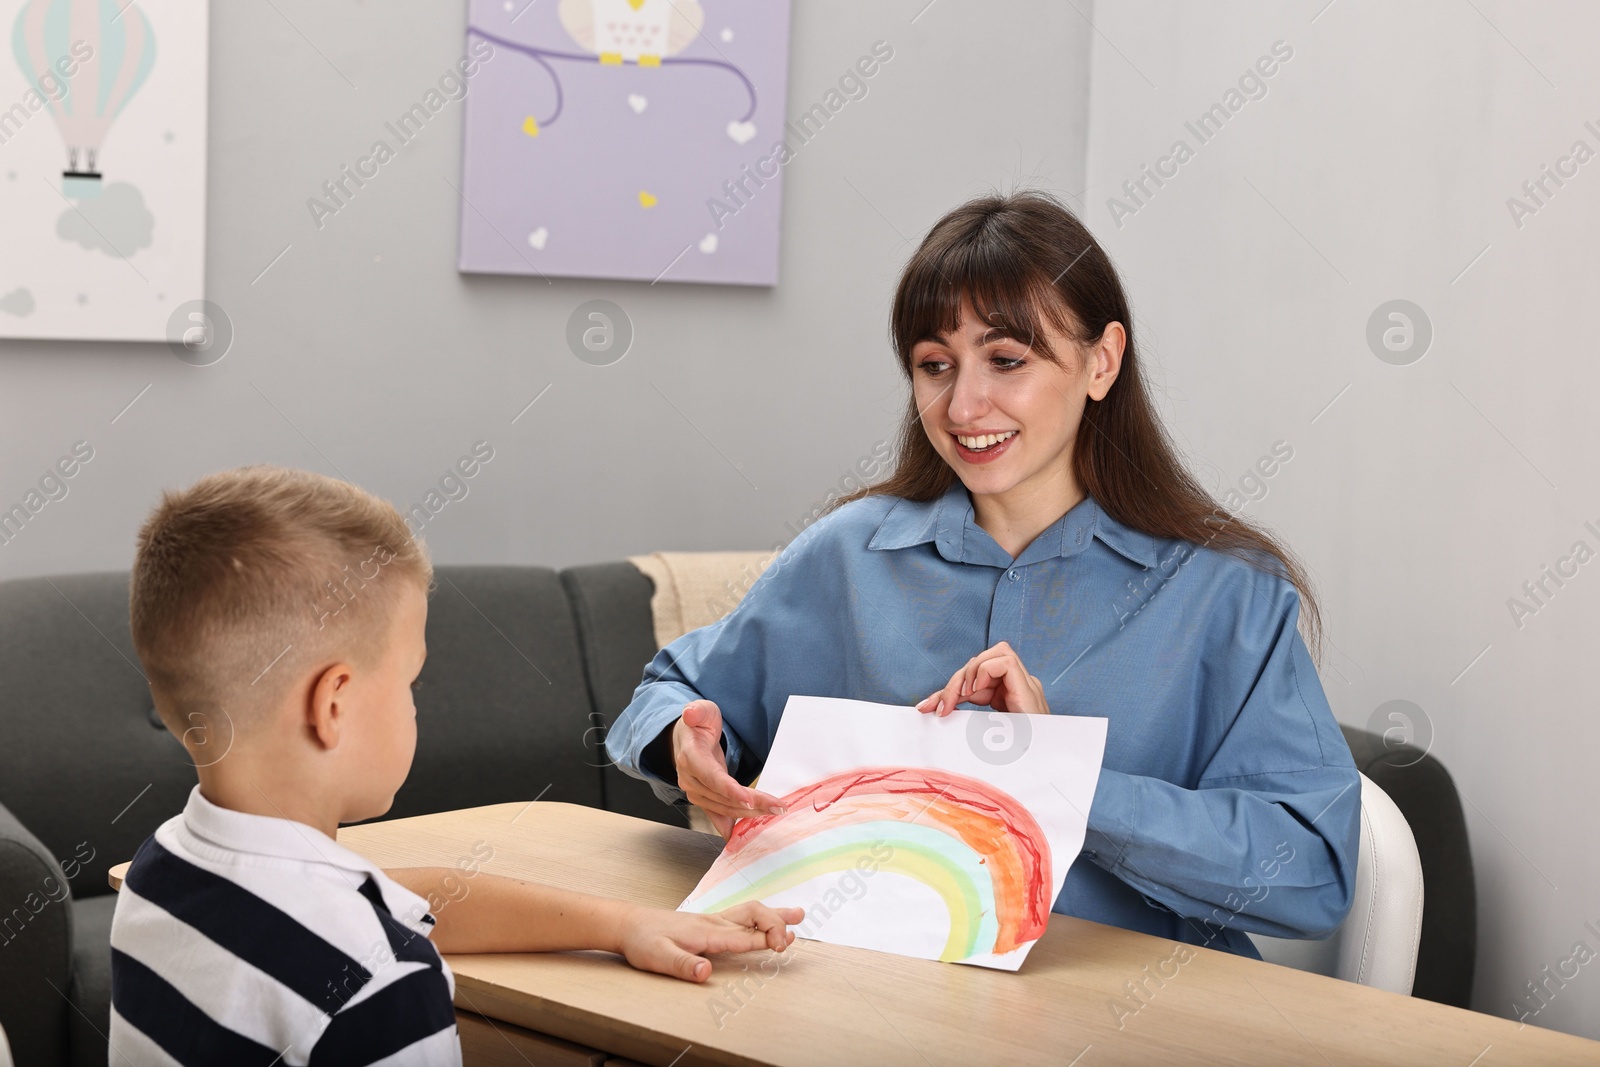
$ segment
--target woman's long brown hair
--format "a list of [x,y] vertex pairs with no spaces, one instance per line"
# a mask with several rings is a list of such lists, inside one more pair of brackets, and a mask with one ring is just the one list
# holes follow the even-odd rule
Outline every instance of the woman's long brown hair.
[[[916,343],[957,329],[965,302],[978,316],[1056,363],[1062,360],[1044,341],[1041,314],[1080,347],[1098,343],[1109,323],[1122,323],[1126,340],[1119,374],[1103,401],[1087,400],[1073,448],[1073,472],[1080,487],[1116,521],[1161,539],[1175,539],[1225,552],[1292,582],[1300,595],[1302,629],[1314,655],[1320,654],[1322,629],[1318,603],[1304,567],[1282,541],[1263,528],[1224,509],[1190,474],[1161,423],[1148,394],[1126,295],[1111,260],[1085,226],[1053,196],[1036,190],[977,198],[951,211],[933,227],[905,267],[895,297],[890,332],[903,374],[912,380],[911,353]],[[912,397],[902,422],[894,469],[886,479],[840,499],[833,507],[867,496],[885,494],[917,501],[937,500],[957,477],[929,440]]]

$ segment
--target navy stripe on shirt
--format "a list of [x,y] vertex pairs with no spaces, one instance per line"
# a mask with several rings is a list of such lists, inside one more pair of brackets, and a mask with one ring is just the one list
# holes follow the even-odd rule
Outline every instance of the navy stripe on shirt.
[[366,1000],[344,1010],[334,1017],[312,1050],[309,1062],[310,1067],[372,1062],[397,1053],[417,1042],[456,1025],[455,1014],[445,977],[441,969],[429,968],[415,971],[383,988]]
[[423,963],[438,968],[440,960],[436,948],[428,938],[418,933],[393,917],[375,880],[370,875],[358,890],[372,905],[385,934],[392,953],[397,961]]
[[269,1048],[217,1023],[153,970],[119,950],[112,947],[112,1005],[117,1013],[180,1063],[198,1065],[207,1062],[242,1067],[270,1067],[281,1059],[283,1051]]
[[219,946],[262,971],[324,1011],[332,1013],[370,981],[371,971],[281,910],[237,884],[173,855],[151,836],[138,850],[124,883],[139,895],[205,935]]

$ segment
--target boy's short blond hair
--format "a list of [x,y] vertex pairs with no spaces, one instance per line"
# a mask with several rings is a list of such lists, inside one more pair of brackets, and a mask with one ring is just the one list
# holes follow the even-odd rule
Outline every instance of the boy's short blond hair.
[[210,474],[186,489],[166,492],[140,531],[130,590],[131,634],[164,721],[177,732],[197,713],[207,718],[221,711],[235,725],[254,708],[275,704],[300,672],[323,659],[379,657],[401,591],[409,585],[428,589],[433,575],[427,553],[392,505],[346,482],[304,471],[271,466],[252,466]]

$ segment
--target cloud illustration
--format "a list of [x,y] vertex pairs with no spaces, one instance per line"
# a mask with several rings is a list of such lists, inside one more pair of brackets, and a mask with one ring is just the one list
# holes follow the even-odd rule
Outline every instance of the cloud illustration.
[[125,257],[151,245],[154,221],[137,187],[127,183],[113,183],[105,188],[99,196],[83,199],[64,212],[58,219],[57,234],[64,240],[75,242],[89,250],[99,249],[109,255]]
[[0,311],[20,317],[24,317],[32,313],[36,306],[35,300],[28,288],[22,287],[0,297]]

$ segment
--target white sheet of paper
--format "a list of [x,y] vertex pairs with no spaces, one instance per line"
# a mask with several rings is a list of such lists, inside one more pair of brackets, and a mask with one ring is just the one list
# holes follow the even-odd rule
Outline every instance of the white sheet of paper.
[[1106,718],[956,710],[942,720],[910,708],[833,698],[790,696],[757,788],[786,801],[785,814],[740,820],[718,858],[679,910],[713,913],[754,898],[776,907],[803,906],[807,918],[796,928],[798,936],[917,957],[1016,970],[1042,932],[1072,862],[1080,851],[1105,749]]

